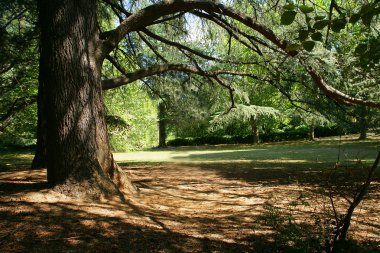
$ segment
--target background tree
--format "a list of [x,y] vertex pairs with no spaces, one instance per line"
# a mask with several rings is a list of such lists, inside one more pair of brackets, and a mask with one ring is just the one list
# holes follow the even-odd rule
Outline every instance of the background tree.
[[34,138],[36,115],[35,114],[36,106],[30,107],[35,104],[37,92],[38,54],[38,40],[36,25],[36,7],[34,1],[2,1],[0,4],[0,101],[0,141],[5,145],[9,144],[20,145],[30,145],[34,143],[29,140]]

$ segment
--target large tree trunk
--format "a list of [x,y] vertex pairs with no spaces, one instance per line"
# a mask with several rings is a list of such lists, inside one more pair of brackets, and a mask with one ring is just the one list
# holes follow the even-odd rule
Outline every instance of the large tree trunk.
[[44,109],[46,114],[47,140],[47,164],[48,182],[56,190],[67,195],[76,197],[97,198],[117,196],[122,197],[120,190],[127,192],[134,189],[125,176],[115,163],[111,152],[105,124],[103,98],[101,83],[101,67],[103,59],[100,53],[97,24],[96,9],[96,1],[90,0],[38,0],[41,35],[40,84],[44,91],[43,97]]
[[162,102],[160,102],[158,106],[158,121],[159,139],[159,143],[158,147],[162,148],[166,147],[166,139],[167,135],[166,130],[166,111],[165,104]]

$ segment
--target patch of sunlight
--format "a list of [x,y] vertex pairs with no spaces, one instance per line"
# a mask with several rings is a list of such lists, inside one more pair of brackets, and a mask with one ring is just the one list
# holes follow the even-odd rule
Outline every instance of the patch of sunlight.
[[[310,161],[303,159],[291,159],[287,158],[271,159],[260,159],[260,156],[255,156],[255,151],[261,151],[266,149],[256,149],[252,150],[252,154],[247,157],[246,155],[241,156],[237,154],[240,151],[246,152],[247,150],[235,150],[191,151],[176,152],[170,151],[159,151],[161,152],[153,151],[155,152],[149,151],[132,152],[124,153],[114,153],[114,157],[117,162],[166,162],[181,163],[181,162],[190,163],[249,163],[253,161],[257,162],[274,163],[305,163]],[[227,151],[230,154],[225,155]]]
[[266,163],[280,163],[278,162],[287,163],[306,163],[310,162],[309,160],[289,159],[283,158],[285,159],[276,159],[260,160],[255,160],[255,162]]
[[[219,162],[242,162],[240,161],[247,162],[252,161],[253,155],[258,151],[264,151],[267,149],[254,149],[250,150],[244,149],[237,149],[235,150],[205,150],[183,151],[180,152],[176,151],[144,151],[136,152],[118,153],[114,153],[114,157],[117,162],[139,161],[154,162],[208,162],[206,161]],[[232,154],[238,154],[238,152],[252,152],[252,157],[249,157],[249,159],[237,157]],[[223,159],[223,157],[226,152],[230,153],[228,159]],[[211,159],[206,156],[215,155]]]

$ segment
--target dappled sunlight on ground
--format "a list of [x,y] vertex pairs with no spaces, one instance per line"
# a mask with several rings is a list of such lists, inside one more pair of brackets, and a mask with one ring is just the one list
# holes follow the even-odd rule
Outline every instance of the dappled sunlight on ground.
[[[278,222],[289,223],[282,218],[291,217],[292,224],[296,224],[301,242],[306,243],[309,234],[314,233],[318,217],[323,217],[328,208],[328,199],[323,188],[323,177],[320,167],[312,167],[312,165],[291,167],[293,163],[238,163],[233,164],[215,163],[197,164],[133,165],[126,167],[140,192],[138,196],[131,196],[126,203],[107,201],[96,203],[71,199],[45,188],[45,170],[9,170],[0,173],[0,248],[5,252],[27,251],[32,252],[98,251],[117,252],[267,252],[284,251],[306,247],[291,237],[282,239],[286,226],[276,226]],[[350,235],[357,240],[380,240],[379,199],[380,184],[376,182],[371,192],[371,198],[364,201],[353,218],[354,233]],[[343,202],[337,202],[337,209],[343,207]],[[278,240],[286,240],[287,249]]]

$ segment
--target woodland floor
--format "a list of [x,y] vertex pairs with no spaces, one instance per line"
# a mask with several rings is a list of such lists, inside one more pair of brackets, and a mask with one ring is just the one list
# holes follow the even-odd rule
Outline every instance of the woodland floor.
[[[364,176],[364,169],[347,160],[347,153],[357,157],[360,149],[374,158],[379,139],[365,142],[346,141],[338,147],[347,151],[339,169],[335,170],[332,157],[327,157],[329,148],[337,149],[337,143],[333,141],[316,143],[261,145],[255,147],[243,146],[183,148],[148,153],[145,163],[143,157],[121,164],[130,174],[132,179],[141,192],[138,196],[130,197],[126,203],[108,201],[99,203],[70,199],[46,189],[46,170],[30,170],[26,167],[31,158],[30,154],[9,155],[3,153],[0,162],[0,252],[321,252],[321,239],[328,234],[334,219],[328,219],[332,213],[328,191],[329,185],[340,185],[339,192],[349,192]],[[351,251],[380,252],[380,178],[378,173],[367,197],[354,214],[350,236],[353,240]],[[343,211],[346,201],[335,196],[336,209]],[[166,158],[169,153],[183,159],[174,162]],[[151,161],[154,153],[165,161]],[[120,160],[127,159],[128,155],[117,154]],[[255,150],[262,153],[254,159],[252,154]],[[364,159],[362,163],[371,164]],[[277,159],[272,158],[277,153]]]

